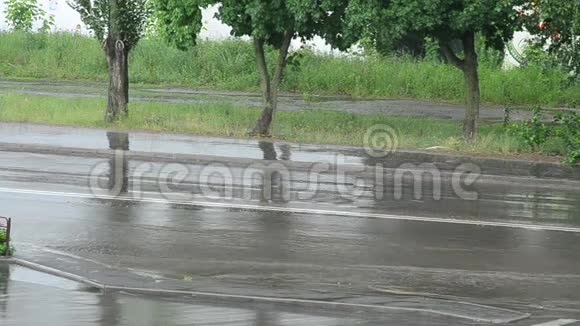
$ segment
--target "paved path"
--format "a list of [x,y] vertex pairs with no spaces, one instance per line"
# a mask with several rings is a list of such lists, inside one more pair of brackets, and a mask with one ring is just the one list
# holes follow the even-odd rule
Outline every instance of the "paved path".
[[[343,96],[322,96],[315,98],[315,102],[305,101],[302,96],[287,93],[280,96],[279,110],[287,111],[321,109],[335,110],[359,114],[381,114],[397,116],[413,116],[452,120],[462,120],[464,116],[464,109],[462,105],[421,100],[399,99],[355,99]],[[204,103],[227,102],[246,107],[262,107],[261,94],[246,92],[236,92],[201,90],[194,90],[182,88],[152,88],[134,87],[131,91],[131,97],[133,101],[155,101],[175,103]],[[106,88],[105,84],[80,82],[28,81],[20,81],[0,80],[0,93],[4,92],[69,97],[79,97],[100,98],[105,96]],[[483,122],[503,122],[504,114],[503,107],[495,105],[482,105],[480,115]],[[511,115],[513,120],[529,118],[531,113],[527,110],[513,110]]]

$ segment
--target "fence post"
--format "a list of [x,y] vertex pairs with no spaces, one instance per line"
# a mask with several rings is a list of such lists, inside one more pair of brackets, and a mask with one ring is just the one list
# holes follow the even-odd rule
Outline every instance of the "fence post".
[[10,248],[11,228],[11,218],[8,218],[7,220],[6,237],[6,241],[5,256],[10,256],[11,252]]

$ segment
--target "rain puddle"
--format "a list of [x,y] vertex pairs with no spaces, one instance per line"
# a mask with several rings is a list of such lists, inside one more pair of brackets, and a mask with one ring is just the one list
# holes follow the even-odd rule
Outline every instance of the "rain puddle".
[[39,325],[57,325],[61,326],[100,325],[106,326],[121,325],[157,326],[162,325],[345,325],[360,324],[360,320],[336,318],[275,311],[271,309],[250,309],[202,304],[188,304],[113,293],[103,293],[86,287],[79,283],[14,265],[0,262],[0,324],[4,326]]
[[[174,154],[205,155],[254,159],[263,159],[267,152],[274,152],[275,156],[268,159],[289,160],[303,162],[332,162],[336,160],[337,153],[324,150],[324,147],[304,145],[276,144],[248,139],[221,138],[174,134],[162,134],[138,132],[127,133],[107,132],[106,130],[79,128],[55,127],[49,126],[11,123],[1,123],[0,138],[4,143],[27,144],[35,144],[49,146],[84,148],[91,149],[120,149],[141,152],[169,153]],[[346,151],[340,153],[343,161],[352,164],[363,164],[363,158],[358,155]],[[119,137],[129,137],[126,148],[117,148],[112,145]]]

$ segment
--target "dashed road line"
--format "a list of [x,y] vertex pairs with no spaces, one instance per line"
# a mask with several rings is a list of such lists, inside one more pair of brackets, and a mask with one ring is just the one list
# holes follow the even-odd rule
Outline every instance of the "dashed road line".
[[578,320],[568,319],[560,319],[552,321],[551,321],[539,324],[531,325],[534,326],[560,326],[569,325],[578,322]]

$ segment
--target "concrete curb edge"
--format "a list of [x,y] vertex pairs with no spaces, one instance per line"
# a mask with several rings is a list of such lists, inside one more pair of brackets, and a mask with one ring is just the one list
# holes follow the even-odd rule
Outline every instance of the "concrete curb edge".
[[[257,159],[228,157],[205,155],[179,154],[150,152],[126,151],[124,155],[129,159],[145,161],[178,163],[189,164],[201,164],[213,162],[220,160],[226,161],[235,166],[242,166],[247,165],[257,161],[265,161]],[[52,146],[32,144],[17,144],[0,142],[0,151],[42,154],[47,155],[54,155],[110,159],[116,154],[116,150],[106,149],[93,149],[66,147]],[[491,183],[510,184],[516,182],[521,185],[528,185],[536,187],[580,189],[580,179],[576,180],[559,178],[542,178],[530,176],[506,175],[489,174],[483,173],[479,178],[477,182],[486,183]],[[312,167],[317,162],[273,161],[274,162],[282,163],[289,168],[302,168],[307,169]],[[359,170],[351,164],[340,165],[343,171],[347,172]],[[441,175],[452,175],[454,171],[443,171]],[[331,164],[330,171],[336,169],[336,165]],[[393,170],[393,168],[384,167],[384,171]],[[553,166],[559,166],[557,163]],[[371,171],[366,173],[375,173]]]
[[122,292],[145,294],[153,294],[163,296],[169,296],[185,295],[209,300],[224,299],[231,302],[248,303],[274,303],[302,307],[317,308],[322,310],[359,311],[378,313],[383,313],[387,311],[404,311],[434,314],[443,316],[469,320],[475,322],[480,322],[496,324],[505,324],[529,318],[530,314],[495,307],[472,304],[468,305],[490,308],[521,316],[507,319],[481,319],[459,314],[450,313],[427,309],[385,306],[366,304],[360,304],[315,300],[267,297],[225,294],[189,291],[164,290],[121,287],[112,286],[105,289]]
[[[11,263],[37,271],[78,282],[90,287],[104,291],[120,292],[132,294],[153,295],[168,297],[175,296],[190,296],[194,298],[209,300],[225,300],[236,303],[258,303],[279,304],[300,307],[317,308],[323,310],[332,310],[381,313],[389,311],[398,312],[412,312],[432,314],[478,322],[497,324],[506,324],[530,318],[531,314],[501,308],[489,307],[519,316],[511,318],[501,319],[484,319],[476,318],[465,315],[451,313],[427,309],[359,304],[302,299],[281,298],[269,297],[225,294],[191,291],[168,290],[126,287],[120,286],[109,286],[87,278],[20,258],[11,257],[9,258],[1,258],[0,261]],[[474,306],[487,307],[482,305],[474,304],[469,304]]]

